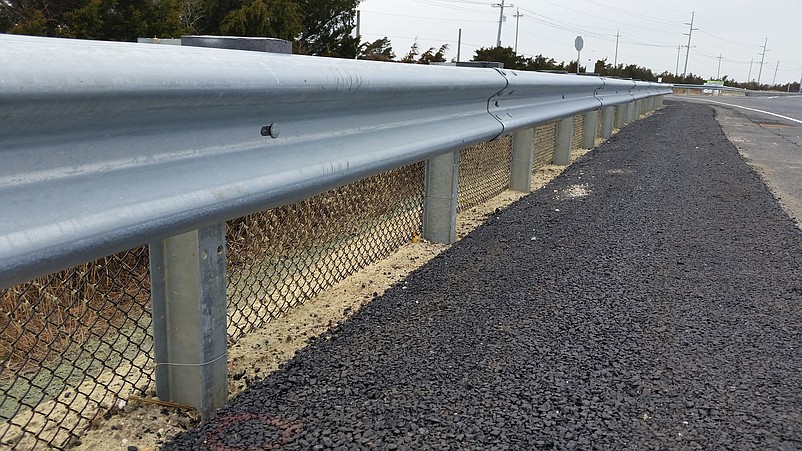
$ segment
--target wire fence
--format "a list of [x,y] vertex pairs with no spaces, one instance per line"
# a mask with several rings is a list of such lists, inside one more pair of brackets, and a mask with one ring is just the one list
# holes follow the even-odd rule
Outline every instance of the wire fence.
[[509,187],[509,177],[512,154],[512,137],[507,137],[491,142],[484,143],[463,149],[460,154],[459,177],[457,211],[460,212],[486,201],[498,195]]
[[573,117],[573,122],[571,148],[572,150],[576,150],[582,148],[584,129],[585,119],[585,115],[577,115]]
[[[140,247],[0,291],[0,445],[14,449],[69,448],[87,428],[118,412],[130,395],[144,396],[153,389],[154,372],[148,248]],[[298,203],[226,222],[227,257],[228,343],[282,315],[356,271],[384,257],[421,233],[424,190],[424,163],[418,163],[346,185]],[[458,210],[469,209],[508,189],[511,158],[511,137],[462,149],[460,156]],[[552,162],[557,124],[537,126],[534,152],[536,169]]]
[[533,167],[534,172],[552,163],[554,157],[558,123],[552,123],[539,126],[535,130],[535,143]]

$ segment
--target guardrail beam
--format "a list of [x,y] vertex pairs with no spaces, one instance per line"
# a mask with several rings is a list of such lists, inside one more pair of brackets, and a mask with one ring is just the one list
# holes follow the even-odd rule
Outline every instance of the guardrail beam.
[[534,158],[535,128],[529,128],[514,133],[513,140],[512,156],[510,172],[510,189],[516,191],[528,193],[531,191],[532,173]]
[[450,244],[456,242],[456,228],[458,181],[460,156],[460,151],[456,150],[439,156],[428,159],[425,166],[425,190],[423,220],[423,238],[432,242]]

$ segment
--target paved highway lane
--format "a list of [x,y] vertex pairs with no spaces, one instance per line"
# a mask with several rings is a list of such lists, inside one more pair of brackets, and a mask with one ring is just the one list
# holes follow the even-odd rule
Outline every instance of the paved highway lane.
[[697,97],[669,96],[674,100],[706,103],[715,107],[717,111],[717,120],[722,126],[727,136],[736,146],[752,167],[759,172],[789,215],[796,218],[798,223],[802,223],[802,96],[784,97]]

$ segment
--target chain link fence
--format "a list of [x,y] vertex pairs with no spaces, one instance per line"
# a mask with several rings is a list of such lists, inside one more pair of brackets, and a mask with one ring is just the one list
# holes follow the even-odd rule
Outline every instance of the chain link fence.
[[585,120],[585,114],[580,114],[573,117],[573,125],[572,134],[571,149],[575,150],[582,148],[584,130]]
[[323,290],[369,264],[385,257],[420,233],[423,207],[424,165],[419,163],[350,184],[295,204],[227,222],[228,262],[228,335],[234,341],[242,335],[287,312],[295,306],[310,299]]
[[497,196],[509,187],[509,178],[512,154],[512,137],[506,137],[493,141],[483,143],[463,149],[460,153],[460,163],[459,167],[457,212],[461,212]]
[[550,123],[539,126],[535,129],[535,144],[533,166],[532,170],[535,172],[543,167],[552,163],[554,156],[558,123]]
[[43,444],[58,448],[67,446],[90,424],[115,413],[118,399],[125,393],[132,393],[148,386],[152,380],[153,366],[148,357],[152,352],[148,257],[147,248],[141,247],[0,291],[0,419],[0,443],[23,449],[30,449]]
[[[143,396],[152,390],[154,374],[148,247],[140,247],[0,291],[0,445],[14,449],[69,448],[87,428],[118,412],[130,395]],[[356,271],[384,257],[420,234],[424,193],[424,163],[417,163],[326,192],[307,200],[226,222],[229,343],[287,312]],[[459,172],[458,208],[461,212],[494,197],[508,188],[512,139],[508,137],[462,149]],[[552,162],[557,128],[554,122],[536,128],[535,169]]]

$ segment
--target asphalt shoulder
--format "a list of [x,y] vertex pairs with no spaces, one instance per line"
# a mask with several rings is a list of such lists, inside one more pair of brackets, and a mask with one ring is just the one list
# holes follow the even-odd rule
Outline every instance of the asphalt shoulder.
[[213,419],[173,439],[163,449],[289,449],[436,449],[441,450],[626,449],[792,449],[802,447],[802,393],[797,384],[802,365],[802,276],[802,232],[781,208],[759,175],[746,163],[720,127],[710,106],[673,102],[649,117],[635,122],[572,165],[545,188],[522,198],[298,353],[292,361],[229,402]]

